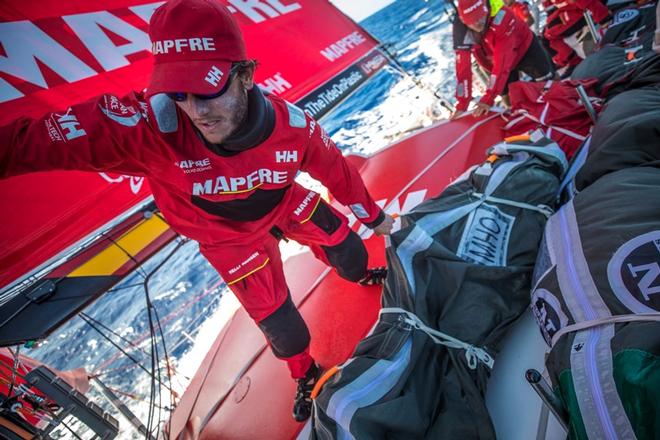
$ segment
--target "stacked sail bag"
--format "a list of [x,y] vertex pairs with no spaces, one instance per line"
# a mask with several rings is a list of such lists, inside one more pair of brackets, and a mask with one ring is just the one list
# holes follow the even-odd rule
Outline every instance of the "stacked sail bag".
[[508,121],[504,128],[506,137],[515,136],[539,129],[549,138],[556,141],[570,160],[590,134],[593,123],[587,107],[583,104],[577,88],[582,87],[589,100],[590,107],[597,113],[601,108],[602,102],[595,90],[597,79],[586,79],[578,81],[564,80],[560,81],[532,82],[519,81],[510,85],[509,94],[511,105],[511,111],[506,117]]
[[660,286],[660,168],[639,167],[625,169],[605,175],[578,194],[549,219],[534,273],[534,287],[532,293],[532,308],[550,350],[546,358],[546,371],[555,392],[568,414],[569,439],[658,439],[660,432]]
[[629,4],[613,12],[613,19],[600,43],[599,50],[585,58],[574,70],[570,77],[575,80],[597,79],[596,90],[603,98],[609,99],[626,90],[641,88],[660,83],[660,56],[652,51],[652,43],[654,39],[656,24],[656,2],[647,2],[641,5]]
[[575,185],[578,190],[584,189],[606,174],[629,167],[650,166],[660,167],[660,82],[656,85],[626,91],[609,100],[601,112],[593,130],[592,137],[585,151],[581,151],[580,155],[586,154],[585,162],[575,177]]
[[564,154],[555,142],[543,138],[516,144],[499,144],[492,148],[487,162],[472,168],[445,189],[440,195],[421,204],[402,218],[402,228],[391,236],[387,248],[388,270],[379,318],[369,335],[359,343],[351,358],[327,382],[314,402],[312,439],[495,439],[495,432],[484,401],[486,384],[502,339],[511,325],[528,306],[532,271],[545,223],[552,212],[562,175],[567,165]]

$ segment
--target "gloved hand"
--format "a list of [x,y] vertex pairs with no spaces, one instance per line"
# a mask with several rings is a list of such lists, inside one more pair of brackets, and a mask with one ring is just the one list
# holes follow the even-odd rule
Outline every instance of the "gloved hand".
[[394,223],[394,218],[390,215],[385,213],[385,217],[381,223],[373,229],[375,234],[378,236],[384,235],[388,235],[392,232],[392,228]]

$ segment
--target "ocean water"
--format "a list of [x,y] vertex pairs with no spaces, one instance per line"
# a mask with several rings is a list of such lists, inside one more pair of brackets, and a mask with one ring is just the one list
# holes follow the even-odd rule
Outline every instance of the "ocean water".
[[[393,66],[386,67],[320,121],[338,146],[347,152],[369,154],[379,150],[404,135],[448,116],[447,110],[441,107],[434,93],[451,100],[454,88],[454,67],[450,28],[444,4],[441,0],[399,0],[359,23],[369,32],[386,45],[406,73]],[[227,318],[231,316],[239,305],[215,271],[199,253],[197,243],[181,240],[170,245],[136,272],[85,310],[85,314],[98,322],[97,326],[146,370],[151,370],[151,345],[144,283],[147,273],[150,301],[159,318],[172,374],[171,385],[167,378],[165,355],[162,340],[157,338],[162,381],[177,394],[181,395]],[[35,348],[22,352],[58,369],[65,370],[83,367],[115,392],[146,426],[149,417],[151,376],[80,318],[76,317]],[[122,439],[143,438],[93,387],[90,397],[113,414],[120,422]],[[167,421],[171,404],[169,391],[162,389],[163,393],[155,397],[155,421]],[[305,249],[292,245],[282,250],[285,256]],[[61,438],[76,438],[65,429],[58,434]],[[89,433],[78,430],[82,438],[89,438]],[[412,77],[416,78],[421,87],[413,82]]]

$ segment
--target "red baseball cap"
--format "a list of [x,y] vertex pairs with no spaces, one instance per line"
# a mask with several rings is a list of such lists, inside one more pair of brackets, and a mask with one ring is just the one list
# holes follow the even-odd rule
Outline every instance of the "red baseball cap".
[[471,25],[477,23],[483,18],[488,16],[489,10],[485,0],[458,0],[458,10],[461,21],[467,25]]
[[149,31],[154,59],[154,68],[147,91],[147,96],[165,92],[181,92],[199,94],[212,94],[218,92],[227,82],[232,62],[247,60],[245,45],[242,34],[230,11],[216,0],[170,0],[155,10],[150,22]]

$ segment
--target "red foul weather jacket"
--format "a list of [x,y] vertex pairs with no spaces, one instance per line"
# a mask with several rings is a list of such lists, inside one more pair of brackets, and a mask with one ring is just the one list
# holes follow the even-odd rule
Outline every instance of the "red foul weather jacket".
[[487,71],[491,73],[487,90],[480,102],[491,106],[495,99],[504,89],[511,72],[519,63],[527,51],[533,39],[533,35],[527,24],[515,16],[514,12],[507,7],[502,7],[495,16],[489,19],[486,30],[480,35],[468,28],[457,18],[453,24],[454,49],[456,54],[456,65],[457,85],[456,94],[457,102],[456,109],[463,111],[467,109],[472,95],[472,73],[471,66],[473,53],[478,63]]
[[362,223],[374,228],[385,216],[368,193],[357,170],[344,159],[340,151],[319,124],[300,109],[274,96],[264,96],[255,88],[250,93],[249,117],[253,118],[255,101],[268,117],[270,127],[227,149],[205,143],[185,114],[166,95],[156,95],[147,100],[136,92],[122,98],[107,95],[76,105],[62,112],[54,112],[37,119],[22,118],[0,128],[0,178],[37,171],[56,170],[76,170],[119,173],[147,177],[158,206],[173,230],[206,245],[239,244],[259,240],[280,220],[287,217],[286,207],[292,196],[297,171],[303,170],[324,184],[339,201],[348,206]]

